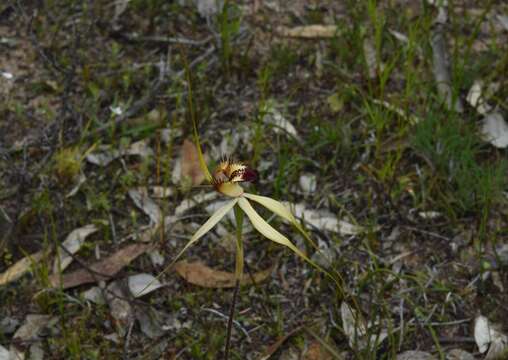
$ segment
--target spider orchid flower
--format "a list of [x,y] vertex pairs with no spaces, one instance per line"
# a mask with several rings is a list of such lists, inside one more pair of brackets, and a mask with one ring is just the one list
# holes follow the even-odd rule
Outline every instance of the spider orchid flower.
[[[212,174],[209,172],[203,157],[198,143],[198,154],[200,159],[200,163],[207,179],[217,191],[230,198],[226,204],[217,210],[196,232],[176,257],[175,261],[191,246],[207,233],[237,205],[247,216],[255,229],[265,237],[274,242],[287,247],[300,257],[319,270],[324,271],[300,250],[285,236],[275,229],[269,224],[259,215],[251,204],[251,201],[259,204],[291,223],[308,238],[305,232],[301,226],[288,208],[281,203],[269,197],[252,194],[245,192],[240,183],[248,181],[253,181],[257,176],[256,172],[241,163],[233,162],[229,160],[222,161]],[[243,273],[243,245],[237,241],[237,261],[236,274],[237,278],[241,277]]]

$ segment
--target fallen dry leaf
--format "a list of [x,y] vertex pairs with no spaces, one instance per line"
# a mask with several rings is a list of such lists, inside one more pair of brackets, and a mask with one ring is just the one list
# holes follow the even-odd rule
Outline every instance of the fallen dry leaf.
[[157,278],[150,274],[144,273],[139,273],[141,274],[132,275],[128,277],[128,285],[130,293],[136,298],[143,296],[149,293],[158,289],[163,286]]
[[485,360],[505,358],[506,352],[508,348],[508,336],[499,331],[500,326],[491,323],[485,316],[480,315],[476,317],[474,325],[474,337],[480,353],[486,353]]
[[116,331],[119,336],[124,337],[128,330],[129,324],[133,318],[134,313],[133,311],[133,307],[129,301],[127,291],[122,284],[123,280],[116,280],[109,284],[105,293],[110,310],[110,314],[113,319],[113,323],[115,327]]
[[92,283],[101,280],[106,280],[113,276],[132,261],[150,248],[150,245],[146,244],[131,244],[121,249],[114,254],[105,259],[91,265],[89,269],[80,269],[72,273],[61,276],[61,277],[57,274],[49,277],[49,282],[52,287],[56,287],[60,286],[64,289],[75,287],[83,284]]
[[389,32],[399,41],[404,44],[408,44],[409,42],[409,38],[404,34],[394,30],[390,29]]
[[187,211],[191,209],[201,203],[213,200],[217,197],[217,193],[215,192],[207,192],[209,193],[204,193],[196,194],[194,197],[185,199],[176,207],[174,215],[176,216],[180,216]]
[[375,47],[374,48],[373,40],[368,37],[366,37],[363,42],[363,49],[366,66],[368,71],[368,75],[370,79],[375,79],[378,74],[378,70],[380,74],[382,70],[382,64],[378,63],[378,59]]
[[181,174],[182,178],[190,178],[192,186],[195,186],[200,184],[204,181],[205,177],[200,165],[198,152],[196,147],[194,143],[186,139],[183,144],[181,150]]
[[15,281],[29,271],[33,263],[35,263],[41,260],[43,256],[43,252],[39,251],[24,258],[18,261],[4,272],[0,276],[0,286]]
[[292,123],[284,117],[282,113],[277,109],[277,104],[273,100],[269,100],[262,109],[263,117],[263,122],[269,125],[273,125],[273,131],[276,133],[284,133],[290,135],[298,141],[302,141],[296,129]]
[[463,112],[463,106],[460,98],[454,96],[451,81],[451,69],[449,49],[445,33],[447,18],[447,14],[444,7],[439,7],[439,12],[435,21],[434,22],[433,32],[431,36],[430,42],[432,49],[432,66],[439,97],[449,109],[453,109],[459,113]]
[[475,357],[470,353],[464,350],[458,349],[455,349],[451,350],[447,353],[446,358],[448,360],[475,360]]
[[341,315],[344,333],[348,338],[350,347],[353,348],[363,349],[369,346],[370,347],[374,345],[377,346],[388,337],[387,331],[383,329],[378,333],[369,331],[372,325],[371,323],[367,323],[359,316],[357,311],[351,307],[344,301],[341,305]]
[[309,346],[307,351],[303,357],[304,360],[330,360],[334,358],[332,356],[320,342],[316,340],[312,342]]
[[508,16],[499,14],[497,15],[497,19],[501,25],[505,30],[508,30]]
[[119,149],[115,149],[108,145],[100,146],[97,149],[98,151],[87,155],[86,157],[87,161],[93,164],[103,167],[108,165],[114,160],[123,156],[139,156],[145,158],[153,155],[153,150],[149,147],[148,140],[143,140],[133,143],[127,148],[123,147]]
[[502,114],[498,112],[493,112],[486,115],[482,120],[480,132],[483,140],[490,142],[494,146],[498,148],[504,148],[508,147],[508,125],[504,118]]
[[134,315],[139,324],[141,332],[145,335],[151,339],[156,339],[161,337],[167,329],[164,323],[164,313],[158,311],[152,307],[144,307],[140,308],[134,308]]
[[0,345],[0,360],[10,360],[10,354],[8,350],[4,347]]
[[87,179],[85,174],[84,173],[80,173],[78,178],[77,178],[76,182],[71,190],[66,194],[66,198],[69,198],[77,194],[81,187],[86,181]]
[[406,351],[396,356],[398,357],[395,359],[398,360],[435,360],[438,359],[430,354],[430,353],[422,351]]
[[332,38],[338,35],[339,31],[338,26],[334,25],[318,25],[299,26],[290,28],[282,26],[277,27],[277,33],[279,36],[301,38],[306,38],[310,39],[317,38]]
[[137,188],[133,188],[128,191],[129,195],[138,208],[140,208],[150,219],[149,225],[140,227],[138,229],[137,234],[133,234],[135,238],[142,242],[150,242],[152,239],[158,232],[163,219],[162,212],[158,204],[149,197],[147,187],[139,187]]
[[221,12],[224,5],[224,1],[222,0],[195,0],[194,3],[197,8],[199,15],[204,18],[208,18],[212,16],[216,15]]
[[[180,261],[175,264],[175,269],[179,275],[185,279],[189,283],[203,287],[212,288],[231,288],[235,286],[235,274],[228,272],[213,269],[205,265],[201,262],[194,262]],[[242,285],[252,284],[253,282],[258,283],[263,281],[269,277],[273,269],[273,267],[268,268],[268,269],[255,273],[252,278],[244,275],[241,281]]]
[[345,220],[341,220],[337,219],[336,215],[324,210],[315,210],[306,208],[304,203],[293,204],[286,202],[282,202],[290,209],[291,209],[295,217],[300,219],[304,219],[304,221],[312,226],[322,230],[337,232],[343,235],[356,235],[366,230],[361,226],[352,224]]
[[483,89],[484,85],[483,81],[479,80],[475,80],[469,91],[467,95],[466,100],[470,105],[476,109],[479,114],[485,115],[492,110],[492,107],[487,103],[485,98]]
[[72,254],[76,254],[83,245],[85,241],[85,238],[99,230],[94,224],[88,224],[88,225],[78,228],[74,230],[67,236],[65,240],[57,250],[57,257],[54,262],[53,267],[53,273],[55,274],[62,271],[70,265],[73,260]]
[[310,194],[315,192],[317,188],[317,179],[316,175],[308,173],[307,173],[300,175],[299,182],[300,188],[306,193]]
[[140,187],[136,188],[129,189],[128,193],[131,198],[138,208],[140,208],[150,219],[150,225],[155,227],[161,223],[162,219],[162,212],[159,206],[149,197],[147,187]]
[[33,314],[27,315],[23,324],[16,332],[12,338],[22,341],[33,341],[38,340],[39,335],[41,331],[44,327],[52,327],[57,320],[58,319],[49,315]]
[[173,195],[174,191],[173,188],[160,186],[153,186],[149,189],[150,193],[153,198],[162,199],[167,198]]

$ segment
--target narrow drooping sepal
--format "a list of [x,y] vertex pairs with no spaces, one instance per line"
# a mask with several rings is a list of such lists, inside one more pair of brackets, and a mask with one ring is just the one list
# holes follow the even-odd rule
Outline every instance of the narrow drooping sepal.
[[191,246],[196,242],[216,225],[236,204],[238,202],[238,198],[235,198],[227,203],[222,207],[217,210],[196,232],[187,243],[184,247],[178,254],[173,261],[173,263],[177,261],[180,256]]

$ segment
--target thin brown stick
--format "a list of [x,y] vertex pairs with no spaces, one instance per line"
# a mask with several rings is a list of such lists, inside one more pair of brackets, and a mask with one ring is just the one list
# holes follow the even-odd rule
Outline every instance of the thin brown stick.
[[227,360],[229,359],[230,342],[231,338],[231,334],[236,303],[238,295],[240,284],[239,280],[237,278],[235,285],[232,302],[227,326],[226,343],[225,348],[225,352],[224,359]]

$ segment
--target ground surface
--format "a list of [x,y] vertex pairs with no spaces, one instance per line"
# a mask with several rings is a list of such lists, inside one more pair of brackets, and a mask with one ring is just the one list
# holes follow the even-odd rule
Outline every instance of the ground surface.
[[[222,359],[235,265],[234,218],[228,217],[190,249],[175,268],[166,267],[202,223],[226,199],[203,181],[193,141],[192,120],[196,119],[202,147],[211,168],[226,154],[258,170],[258,181],[245,186],[249,191],[287,202],[322,251],[318,253],[293,227],[256,205],[261,215],[336,278],[335,283],[287,249],[264,238],[245,221],[244,234],[247,283],[240,288],[232,336],[231,359],[307,359],[484,358],[474,338],[475,319],[481,314],[497,329],[489,349],[506,347],[508,239],[506,150],[491,145],[478,131],[491,113],[507,114],[508,7],[502,2],[452,1],[446,9],[415,1],[255,1],[233,4],[218,13],[213,1],[8,1],[0,6],[0,312],[0,350],[50,359]],[[482,80],[486,112],[472,106],[466,94],[477,80]],[[68,249],[55,254],[64,240]],[[139,297],[147,284],[152,291]]]

